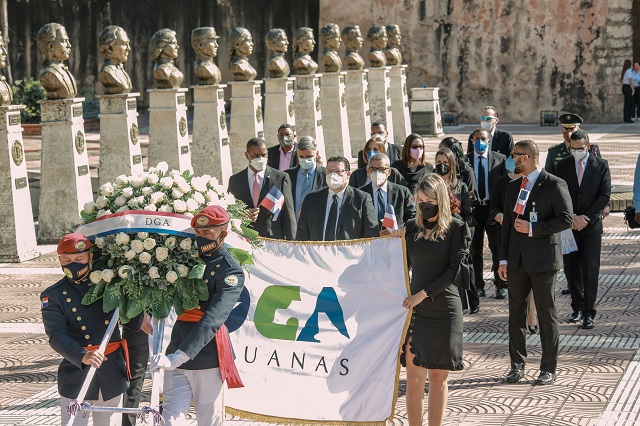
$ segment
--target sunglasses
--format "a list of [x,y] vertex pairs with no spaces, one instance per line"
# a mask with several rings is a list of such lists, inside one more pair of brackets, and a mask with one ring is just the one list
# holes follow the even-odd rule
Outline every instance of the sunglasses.
[[490,121],[496,118],[497,117],[491,116],[481,116],[480,119],[482,121]]
[[513,152],[511,155],[511,158],[514,159],[518,157],[527,155],[529,154],[523,153],[517,153]]

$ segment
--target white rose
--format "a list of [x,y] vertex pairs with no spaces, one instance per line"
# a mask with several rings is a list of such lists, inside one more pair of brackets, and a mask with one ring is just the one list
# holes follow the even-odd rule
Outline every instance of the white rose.
[[187,210],[191,212],[195,211],[199,207],[199,203],[194,199],[193,198],[189,198],[186,202]]
[[141,193],[145,196],[147,196],[153,193],[153,189],[150,187],[144,187],[141,189]]
[[170,237],[166,239],[164,245],[167,247],[171,248],[175,247],[176,243],[176,238],[174,237]]
[[127,203],[127,199],[123,196],[121,195],[117,197],[114,202],[116,205],[117,206],[121,207],[125,205]]
[[129,243],[130,239],[128,235],[122,232],[117,234],[115,240],[118,245],[124,245],[128,243]]
[[109,210],[99,210],[96,215],[96,218],[98,218],[102,217],[111,213]]
[[183,180],[176,180],[177,186],[178,184],[178,189],[184,193],[187,193],[191,191],[192,190],[191,186],[186,180],[182,179]]
[[99,248],[103,248],[104,246],[104,238],[102,237],[97,237],[94,242],[97,247]]
[[132,241],[131,242],[131,249],[132,249],[137,253],[139,254],[140,253],[144,250],[144,246],[142,241],[136,239]]
[[137,253],[133,250],[129,250],[124,253],[124,255],[125,259],[130,260],[134,259],[136,254]]
[[176,179],[177,178],[181,178],[181,172],[177,170],[173,169],[175,170],[170,171],[169,174],[172,178]]
[[187,266],[180,264],[181,265],[177,265],[177,270],[180,277],[184,277],[183,278],[188,276],[190,270],[189,269]]
[[239,232],[241,231],[241,227],[242,221],[239,219],[231,219],[230,221],[233,229],[234,229]]
[[127,199],[132,197],[133,195],[133,188],[129,187],[125,187],[127,188],[123,188],[121,194]]
[[116,210],[116,213],[123,212],[128,210],[128,207],[124,206]]
[[157,207],[153,204],[149,204],[143,208],[145,209],[143,210],[148,211],[157,211]]
[[167,205],[163,205],[158,208],[158,211],[163,212],[173,212],[173,208],[171,206]]
[[99,271],[92,271],[89,277],[92,283],[97,284],[101,281],[101,272]]
[[155,239],[151,238],[147,238],[143,241],[143,245],[145,250],[149,250],[153,249],[156,245],[156,243]]
[[191,181],[191,186],[197,191],[201,192],[205,192],[207,189],[207,180],[206,180],[202,177],[193,177]]
[[107,198],[103,196],[99,196],[96,201],[96,206],[98,209],[102,209],[108,205],[108,200]]
[[151,204],[157,205],[158,204],[163,201],[165,194],[162,192],[159,191],[152,194],[151,193],[150,200]]
[[97,207],[95,202],[91,201],[84,204],[83,211],[88,214],[91,214],[96,208]]
[[148,172],[149,173],[154,173],[156,174],[160,172],[156,169],[158,168],[153,167],[149,167]]
[[177,273],[173,271],[169,271],[166,276],[166,280],[170,283],[174,283],[178,278],[178,274]]
[[160,179],[158,175],[153,173],[150,173],[147,177],[146,179],[147,183],[152,184],[152,185],[158,183],[159,179]]
[[236,200],[235,196],[231,193],[226,193],[224,197],[226,202],[230,205],[235,203],[236,201]]
[[157,260],[161,262],[165,260],[166,260],[169,254],[169,250],[165,247],[156,247],[155,254]]
[[130,182],[133,187],[138,188],[142,186],[144,184],[145,180],[144,176],[134,176],[136,177],[132,177],[131,182]]
[[192,241],[191,238],[185,238],[180,241],[180,247],[184,250],[190,250],[192,245]]
[[101,194],[107,197],[113,195],[114,189],[112,184],[108,182],[108,183],[103,184],[100,188],[100,194]]
[[212,178],[212,176],[207,174],[205,174],[200,177],[205,180],[205,184],[207,184]]
[[122,265],[118,270],[118,274],[120,278],[124,279],[128,277],[128,271],[126,270],[127,266],[128,265]]
[[153,266],[149,268],[148,273],[149,277],[155,279],[160,278],[160,276],[158,268],[154,266]]
[[125,175],[121,175],[116,178],[115,183],[121,186],[124,185],[125,185],[129,182],[129,178]]
[[179,199],[183,197],[184,193],[178,189],[176,188],[175,187],[172,191],[172,197],[175,199]]
[[147,252],[143,252],[139,254],[139,261],[144,264],[147,264],[151,262],[152,258],[151,254]]
[[219,182],[216,177],[211,177],[209,180],[208,185],[214,188],[218,186],[219,184]]
[[134,197],[130,199],[129,199],[127,203],[128,206],[133,207],[137,206],[139,203],[138,197]]
[[111,282],[114,276],[115,275],[113,270],[109,269],[105,269],[101,271],[101,279],[107,283]]
[[138,232],[137,234],[137,238],[141,240],[148,238],[149,234],[148,232]]
[[182,213],[186,211],[187,209],[187,205],[184,201],[180,200],[175,200],[173,206],[174,210],[178,213]]
[[194,214],[190,212],[186,212],[182,214],[185,216],[188,217],[194,217]]
[[80,226],[83,225],[85,221],[84,220],[82,217],[77,217],[74,222],[75,227],[76,226]]
[[[226,210],[228,208],[228,204],[226,200],[224,199],[220,199],[219,201],[218,199],[217,205],[218,205],[224,209]],[[216,203],[209,203],[209,205],[214,204]]]
[[205,198],[203,194],[199,192],[194,192],[192,196],[192,197],[199,205],[201,204],[205,204]]
[[213,190],[208,190],[205,195],[205,199],[208,203],[209,205],[214,204],[217,202],[219,197],[218,196]]
[[163,189],[169,189],[173,186],[174,180],[170,177],[163,177],[159,181]]
[[168,165],[166,162],[162,161],[157,164],[156,168],[164,173],[166,173],[168,170]]

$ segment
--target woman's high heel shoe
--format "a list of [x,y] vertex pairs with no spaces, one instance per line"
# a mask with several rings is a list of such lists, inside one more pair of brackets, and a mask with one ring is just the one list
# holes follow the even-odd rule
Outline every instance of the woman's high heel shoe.
[[529,332],[532,334],[537,334],[538,332],[538,325],[534,325],[536,326],[528,326]]

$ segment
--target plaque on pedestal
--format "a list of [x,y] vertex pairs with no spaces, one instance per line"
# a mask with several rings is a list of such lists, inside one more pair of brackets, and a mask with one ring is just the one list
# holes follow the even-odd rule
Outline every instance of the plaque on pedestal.
[[325,147],[327,158],[337,155],[343,156],[352,162],[352,149],[350,140],[347,107],[345,83],[346,72],[334,72],[322,74],[320,90],[321,98],[321,108],[324,122],[323,131],[325,138]]
[[217,178],[220,183],[226,186],[232,171],[229,137],[226,119],[224,92],[225,85],[200,85],[192,87],[194,96],[194,117],[192,141],[192,162],[194,174],[198,176],[208,174]]
[[359,70],[351,70],[347,71],[346,82],[346,98],[349,130],[351,145],[351,157],[357,157],[357,153],[361,150],[365,143],[370,138],[370,132],[371,122],[368,89],[368,70],[363,69]]
[[28,182],[27,170],[20,117],[20,110],[25,107],[21,105],[13,105],[9,106],[0,106],[0,138],[3,142],[0,157],[0,194],[3,201],[0,208],[0,262],[19,262],[32,259],[38,255],[30,192]]
[[371,116],[371,122],[381,121],[385,123],[388,134],[388,142],[393,143],[401,144],[405,141],[396,141],[393,132],[394,127],[393,122],[391,100],[391,92],[389,72],[391,67],[378,67],[374,68],[369,68],[369,97]]
[[82,102],[84,98],[49,100],[39,101],[41,108],[42,138],[39,224],[38,239],[39,243],[56,243],[76,224],[85,203],[93,200],[93,196],[85,138]]
[[100,108],[100,161],[98,177],[100,186],[108,182],[113,182],[118,175],[137,175],[143,173],[142,155],[139,140],[137,101],[138,93],[128,93],[99,96]]
[[173,169],[181,171],[192,170],[186,110],[186,88],[179,88],[175,89],[148,89],[150,106],[149,111],[149,136],[148,163],[149,167],[154,167],[161,161],[167,162],[169,170]]
[[317,142],[318,153],[325,164],[328,157],[326,155],[325,142],[321,109],[320,86],[320,78],[323,74],[311,74],[309,75],[297,75],[295,84],[294,107],[296,118],[296,132],[298,137],[307,136],[313,137]]
[[238,81],[230,82],[231,88],[231,104],[230,141],[232,169],[234,174],[246,167],[247,161],[245,156],[246,148],[246,144],[249,139],[256,137],[265,138],[262,107],[262,93],[261,88],[262,80],[256,80],[252,81]]
[[286,78],[275,78],[265,79],[265,99],[264,124],[265,140],[268,146],[274,146],[279,143],[277,136],[278,128],[283,124],[288,124],[296,129],[296,123],[294,103],[294,87],[295,77],[290,77]]
[[444,136],[440,109],[439,104],[439,88],[436,87],[432,88],[411,88],[412,97],[411,106],[411,126],[413,131],[423,136]]
[[395,143],[403,145],[406,138],[411,132],[411,127],[408,96],[406,71],[408,67],[407,65],[397,65],[391,66],[390,75],[391,102]]

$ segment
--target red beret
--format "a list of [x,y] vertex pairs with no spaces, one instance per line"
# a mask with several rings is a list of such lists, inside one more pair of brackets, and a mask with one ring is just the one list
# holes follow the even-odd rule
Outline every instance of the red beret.
[[216,226],[223,225],[229,222],[230,218],[228,213],[225,209],[220,206],[215,205],[211,205],[206,207],[199,212],[192,218],[191,223],[192,228],[201,228],[212,227]]
[[83,234],[79,233],[71,233],[64,236],[60,241],[57,248],[57,252],[59,255],[65,253],[82,253],[88,251],[92,245],[90,241]]

